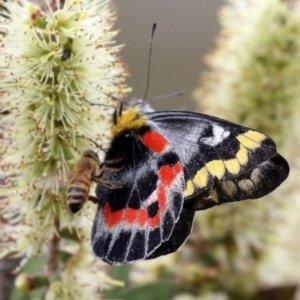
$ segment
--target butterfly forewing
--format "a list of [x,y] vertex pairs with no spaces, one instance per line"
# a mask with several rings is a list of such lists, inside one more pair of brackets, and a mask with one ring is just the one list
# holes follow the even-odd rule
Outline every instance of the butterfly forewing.
[[[252,129],[241,126],[213,117],[190,112],[182,112],[172,111],[149,114],[150,119],[157,131],[168,139],[183,165],[186,185],[185,194],[185,198],[189,199],[205,191],[219,182],[227,181],[241,176],[252,170],[257,166],[273,157],[276,153],[276,147],[273,141],[267,136]],[[288,169],[284,163],[285,174],[288,174]],[[277,168],[273,168],[274,173],[279,172]],[[274,186],[274,190],[283,180]],[[246,195],[243,199],[247,199]]]

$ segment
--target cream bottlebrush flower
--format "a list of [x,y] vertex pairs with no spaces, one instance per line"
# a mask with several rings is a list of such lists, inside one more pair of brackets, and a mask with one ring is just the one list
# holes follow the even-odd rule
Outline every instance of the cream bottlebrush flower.
[[11,112],[6,130],[7,142],[1,146],[2,172],[6,177],[7,197],[6,203],[1,203],[1,213],[8,222],[14,215],[15,230],[20,232],[2,254],[13,251],[28,257],[38,253],[64,227],[75,230],[81,239],[88,240],[95,209],[85,208],[75,216],[70,214],[67,208],[65,190],[58,190],[58,183],[50,190],[46,189],[48,178],[64,173],[70,170],[81,153],[91,147],[90,139],[101,144],[108,142],[109,127],[114,109],[103,106],[91,106],[89,102],[101,104],[113,104],[111,95],[122,98],[129,90],[125,84],[126,69],[117,54],[122,47],[114,45],[113,39],[118,32],[111,30],[116,16],[108,7],[109,1],[101,0],[65,0],[61,8],[57,0],[58,9],[54,10],[49,5],[49,11],[45,12],[26,0],[12,0],[7,2],[0,2],[3,6],[0,13],[1,48],[0,53],[0,71],[1,107],[8,108]]

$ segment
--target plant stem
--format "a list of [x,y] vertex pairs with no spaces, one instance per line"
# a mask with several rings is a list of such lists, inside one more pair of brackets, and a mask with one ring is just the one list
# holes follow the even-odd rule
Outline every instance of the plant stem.
[[[48,248],[46,266],[46,274],[48,278],[51,277],[57,273],[59,268],[59,254],[60,238],[58,235],[54,235],[52,239],[50,240],[48,244]],[[55,218],[54,222],[54,226],[55,226],[57,232],[59,232],[59,227],[60,223],[58,218]]]

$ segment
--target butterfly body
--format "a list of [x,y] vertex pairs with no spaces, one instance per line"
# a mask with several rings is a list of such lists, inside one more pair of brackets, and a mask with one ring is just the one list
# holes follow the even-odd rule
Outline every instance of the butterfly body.
[[153,258],[176,251],[184,242],[191,231],[195,210],[204,209],[225,203],[262,197],[276,188],[287,177],[289,169],[286,161],[277,153],[275,144],[269,137],[254,130],[206,115],[184,111],[144,112],[141,106],[134,106],[121,114],[112,128],[113,139],[104,160],[116,161],[112,168],[124,167],[119,173],[103,173],[103,180],[112,184],[120,184],[122,188],[113,190],[99,184],[96,191],[99,202],[92,233],[92,246],[95,254],[107,262],[116,264],[129,263],[137,260]]

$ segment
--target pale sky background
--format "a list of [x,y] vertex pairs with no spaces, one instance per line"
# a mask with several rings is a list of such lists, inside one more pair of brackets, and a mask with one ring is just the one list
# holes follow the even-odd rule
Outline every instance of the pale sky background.
[[147,99],[157,96],[166,94],[180,90],[184,90],[185,94],[182,98],[172,98],[154,101],[153,105],[157,110],[185,108],[192,111],[196,106],[190,96],[197,84],[200,74],[204,67],[203,58],[213,47],[215,39],[220,29],[218,22],[218,12],[225,0],[114,0],[118,16],[118,20],[115,28],[123,30],[117,39],[118,43],[127,43],[123,55],[131,73],[128,83],[134,90],[128,99],[135,97],[143,97],[145,91],[149,48],[150,34],[153,23],[158,23],[154,39],[150,84],[150,88]]

